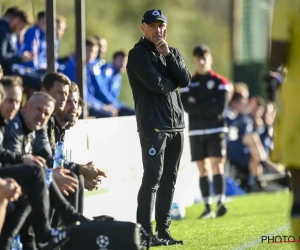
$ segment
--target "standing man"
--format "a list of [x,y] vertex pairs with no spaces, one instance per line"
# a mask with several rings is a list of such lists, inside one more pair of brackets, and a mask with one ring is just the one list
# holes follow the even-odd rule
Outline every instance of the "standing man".
[[[170,216],[170,210],[175,189],[175,185],[183,147],[184,112],[179,93],[177,88],[189,86],[191,75],[187,68],[181,55],[176,48],[169,47],[166,41],[167,33],[167,18],[161,10],[152,9],[146,12],[143,17],[141,28],[144,35],[129,53],[127,68],[127,72],[134,99],[135,105],[137,124],[141,144],[144,172],[143,178],[138,197],[137,220],[152,236],[152,246],[183,244],[183,241],[174,239],[170,234],[169,229],[171,223]],[[151,221],[151,216],[154,205],[156,192],[157,192],[155,212],[156,226],[157,235],[153,235]]]
[[[280,101],[283,105],[278,109],[279,118],[276,125],[275,141],[276,157],[290,169],[291,177],[291,183],[293,196],[291,214],[292,229],[295,237],[299,237],[300,233],[300,161],[299,152],[300,142],[299,138],[300,134],[300,110],[298,105],[300,86],[299,87],[300,75],[299,70],[300,50],[299,46],[300,40],[300,30],[298,26],[300,19],[299,8],[300,10],[300,0],[277,0],[275,2],[272,27],[271,38],[270,74],[280,76],[278,69],[282,66],[285,77],[284,82],[280,87]],[[295,244],[296,249],[300,249],[300,242]]]
[[189,114],[189,129],[191,156],[192,161],[196,162],[199,172],[199,186],[205,205],[205,209],[199,218],[214,218],[215,216],[211,209],[212,197],[212,192],[209,177],[211,171],[213,176],[213,186],[217,201],[216,217],[224,216],[227,210],[223,203],[225,198],[225,189],[224,168],[226,152],[226,143],[225,134],[228,130],[225,121],[224,114],[227,104],[228,92],[230,85],[228,80],[224,77],[215,73],[212,69],[213,60],[210,48],[206,45],[195,46],[193,53],[193,60],[196,72],[189,87],[181,90],[182,94],[182,100],[185,111]]

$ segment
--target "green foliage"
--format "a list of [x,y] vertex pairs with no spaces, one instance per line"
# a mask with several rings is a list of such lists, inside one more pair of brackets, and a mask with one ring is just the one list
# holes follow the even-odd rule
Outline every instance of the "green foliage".
[[[177,47],[181,52],[190,71],[193,73],[192,57],[191,54],[193,47],[198,44],[206,43],[212,48],[214,59],[214,69],[218,72],[230,78],[231,63],[230,56],[229,9],[229,0],[216,1],[206,0],[145,0],[141,1],[123,0],[85,0],[86,18],[86,36],[96,34],[107,39],[108,43],[108,52],[106,56],[106,60],[110,61],[112,54],[117,50],[121,49],[129,51],[138,40],[142,34],[140,29],[141,19],[144,12],[149,9],[156,8],[164,10],[168,18],[168,42],[170,46]],[[75,38],[74,1],[68,0],[56,0],[57,14],[65,16],[68,21],[68,27],[66,33],[61,42],[60,55],[66,55],[74,51],[75,45]],[[43,9],[45,5],[45,1],[39,0],[31,0],[34,2],[23,0],[14,0],[13,3],[9,0],[2,0],[0,3],[4,9],[12,5],[18,6],[34,14]],[[126,73],[124,73],[121,99],[130,106],[134,105]]]

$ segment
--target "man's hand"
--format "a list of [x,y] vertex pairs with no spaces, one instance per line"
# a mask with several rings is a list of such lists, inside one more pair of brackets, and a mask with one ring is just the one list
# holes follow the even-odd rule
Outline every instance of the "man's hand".
[[93,163],[94,162],[90,162],[83,166],[80,166],[80,170],[79,170],[81,175],[83,175],[84,179],[88,181],[91,181],[95,179],[100,176],[107,177],[105,173],[96,167],[95,166]]
[[34,57],[34,54],[30,52],[26,51],[21,55],[21,58],[22,62],[28,62],[33,61]]
[[41,167],[45,167],[46,162],[44,158],[39,156],[28,155],[24,155],[23,158],[23,163],[29,165],[37,165]]
[[104,104],[102,107],[103,110],[109,113],[114,117],[118,116],[118,112],[119,112],[117,108],[116,108],[111,104]]
[[97,179],[89,181],[85,180],[84,181],[84,185],[85,189],[87,189],[89,191],[98,190],[98,189],[100,186],[101,182],[100,178]]
[[0,197],[8,200],[13,202],[17,200],[21,194],[21,188],[17,182],[13,179],[11,178],[1,179],[0,177]]
[[169,47],[166,41],[164,40],[160,40],[155,44],[157,52],[163,55],[163,56],[167,56],[170,52]]
[[69,195],[69,191],[74,193],[75,191],[78,187],[78,180],[68,175],[69,172],[70,174],[70,170],[66,169],[65,169],[62,167],[58,167],[53,170],[53,178],[62,192],[66,195],[68,196]]

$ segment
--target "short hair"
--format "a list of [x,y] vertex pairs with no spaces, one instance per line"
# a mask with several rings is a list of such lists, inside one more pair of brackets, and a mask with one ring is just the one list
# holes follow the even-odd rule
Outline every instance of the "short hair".
[[4,100],[6,96],[6,92],[2,84],[0,82],[0,95],[2,99],[3,100]]
[[86,38],[86,46],[89,47],[99,46],[96,40],[92,38],[88,38],[87,40]]
[[3,86],[4,87],[17,87],[15,86],[22,88],[23,82],[21,77],[17,76],[4,76],[1,80],[0,78],[0,82]]
[[206,54],[211,54],[211,50],[210,49],[206,44],[201,44],[203,45],[196,46],[193,50],[193,56],[197,56],[202,57]]
[[19,8],[16,6],[11,6],[13,7],[9,7],[8,10],[7,8],[4,14],[4,16],[13,16],[18,10],[19,12]]
[[78,105],[82,108],[84,108],[85,104],[84,100],[81,98],[79,98],[79,100]]
[[236,82],[238,83],[234,83],[234,92],[236,92],[240,93],[245,91],[249,92],[249,88],[247,84],[243,82]]
[[266,101],[260,96],[255,96],[254,99],[258,107],[263,107],[261,106],[265,107],[266,105]]
[[58,15],[56,17],[56,22],[63,23],[63,22],[66,23],[67,19],[65,17]]
[[53,88],[55,81],[57,81],[66,85],[71,86],[71,80],[65,75],[61,73],[57,72],[52,72],[54,73],[50,73],[45,76],[42,82],[42,87],[49,91]]
[[12,17],[14,18],[18,18],[22,21],[28,25],[32,23],[32,21],[27,12],[26,12],[22,10],[19,10],[13,14]]
[[39,20],[43,18],[45,18],[46,14],[46,13],[43,9],[43,11],[38,12],[37,16],[37,20]]
[[101,38],[102,39],[100,36],[96,35],[93,35],[92,34],[91,39],[93,39],[98,43],[100,43]]
[[39,92],[34,92],[30,97],[28,101],[28,102],[32,102],[35,98],[40,97],[41,97],[45,98],[47,102],[52,102],[55,106],[56,101],[52,96],[44,92],[38,91]]
[[78,92],[79,94],[79,89],[77,84],[73,82],[72,82],[69,89],[69,93],[73,93]]
[[230,103],[234,102],[235,101],[239,101],[246,97],[248,98],[249,96],[249,90],[248,86],[244,83],[241,82],[239,83],[234,84],[234,90]]
[[125,57],[128,55],[123,51],[116,51],[113,55],[113,59],[114,61],[117,57],[121,56],[119,57]]

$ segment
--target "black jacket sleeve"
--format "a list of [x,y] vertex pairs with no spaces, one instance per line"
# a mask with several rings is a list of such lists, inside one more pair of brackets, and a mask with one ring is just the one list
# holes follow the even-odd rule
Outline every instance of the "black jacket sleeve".
[[11,38],[9,33],[2,29],[2,31],[0,28],[0,64],[6,65],[9,66],[13,64],[21,63],[21,59],[20,56],[16,55],[16,53],[12,52],[8,52],[8,48],[10,41]]
[[21,136],[19,135],[17,130],[13,128],[13,124],[11,123],[10,122],[7,126],[4,134],[3,145],[4,148],[16,153],[21,154],[22,154],[22,146],[23,142]]
[[36,136],[33,147],[33,155],[37,155],[43,157],[46,161],[48,167],[51,168],[52,168],[53,164],[52,150],[49,141],[47,131],[47,126],[46,126],[40,130],[36,131]]
[[171,50],[170,54],[169,55],[165,57],[167,65],[167,68],[169,72],[174,80],[177,86],[182,87],[187,87],[191,81],[191,74],[187,68],[183,59],[183,58],[178,50],[174,48],[170,48]]
[[[33,154],[36,155],[43,157],[46,161],[46,163],[49,168],[52,168],[53,164],[53,155],[48,136],[47,131],[47,127],[46,125],[43,129],[36,131],[36,138],[33,147]],[[78,175],[79,175],[79,169],[80,165],[65,160],[64,163],[64,167],[71,170],[73,172]]]
[[149,55],[144,51],[140,49],[134,48],[129,53],[127,67],[127,71],[135,76],[143,85],[145,87],[150,91],[157,94],[163,94],[167,93],[172,92],[179,87],[171,80],[163,77],[156,69],[152,64]]
[[20,138],[15,129],[11,128],[8,124],[4,134],[3,143],[1,147],[0,148],[0,160],[2,164],[2,165],[11,164],[18,164],[23,162],[22,147],[22,142]]
[[17,153],[15,153],[9,150],[2,147],[0,147],[0,161],[2,165],[11,164],[18,164],[23,162],[23,159],[21,154]]

